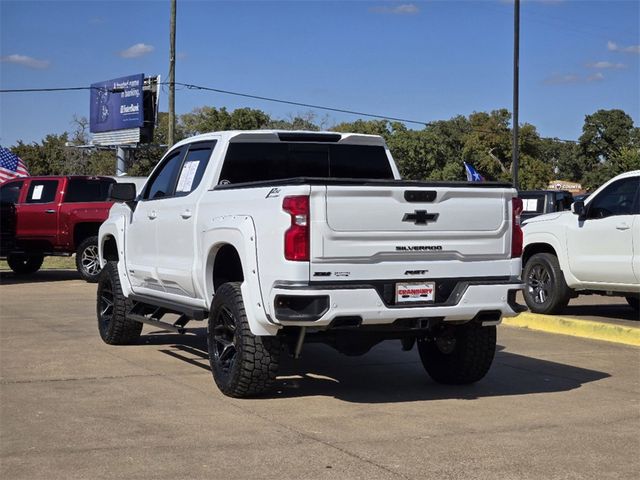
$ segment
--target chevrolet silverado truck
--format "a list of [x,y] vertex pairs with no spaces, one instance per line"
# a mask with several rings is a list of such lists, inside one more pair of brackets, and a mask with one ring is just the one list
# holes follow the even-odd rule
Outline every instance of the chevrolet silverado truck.
[[89,282],[97,282],[100,272],[100,267],[97,244],[97,237],[99,226],[107,217],[113,202],[107,202],[109,188],[116,180],[104,177],[74,176],[17,177],[0,185],[0,202],[2,206],[2,218],[0,238],[0,257],[5,258],[10,268],[17,274],[28,274],[36,272],[42,265],[44,257],[49,255],[64,256],[76,254],[76,267],[82,278]]
[[325,342],[347,355],[362,355],[382,340],[399,339],[405,351],[417,347],[426,371],[436,382],[465,384],[481,380],[490,368],[496,347],[496,326],[504,316],[513,316],[520,310],[514,298],[520,289],[522,237],[518,217],[522,207],[514,189],[504,183],[447,183],[403,181],[381,136],[326,132],[230,131],[200,135],[183,141],[171,148],[157,165],[137,198],[132,184],[113,185],[111,196],[116,201],[99,233],[99,250],[103,272],[97,289],[97,317],[100,336],[107,344],[125,344],[137,341],[144,323],[182,333],[190,320],[207,320],[209,358],[214,380],[223,393],[237,398],[262,394],[273,385],[282,352],[299,357],[304,342]]
[[574,201],[571,211],[552,213],[535,217],[524,222],[524,232],[523,279],[525,283],[524,298],[531,311],[544,314],[560,313],[572,298],[585,294],[599,294],[625,297],[630,306],[638,311],[640,300],[640,170],[620,174],[603,185],[584,201]]

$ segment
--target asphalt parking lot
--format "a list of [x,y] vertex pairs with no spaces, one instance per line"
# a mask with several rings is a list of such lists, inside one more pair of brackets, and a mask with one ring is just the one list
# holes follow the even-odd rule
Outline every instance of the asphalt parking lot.
[[425,374],[415,351],[402,352],[397,341],[382,344],[363,357],[345,357],[322,345],[305,346],[302,361],[286,361],[274,393],[265,399],[237,400],[221,396],[211,379],[202,328],[187,336],[162,333],[146,326],[139,345],[116,347],[103,344],[98,336],[95,318],[95,286],[77,279],[75,271],[44,271],[25,282],[14,282],[12,274],[2,273],[0,292],[0,477],[8,479],[144,478],[283,479],[606,479],[636,478],[640,469],[640,348],[504,326],[499,328],[499,349],[492,369],[484,381],[472,386],[446,387],[435,384]]

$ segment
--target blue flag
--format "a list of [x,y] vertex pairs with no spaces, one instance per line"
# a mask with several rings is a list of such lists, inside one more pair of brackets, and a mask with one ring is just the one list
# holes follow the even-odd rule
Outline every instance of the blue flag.
[[467,181],[472,182],[482,182],[485,180],[483,176],[478,173],[473,166],[464,162],[465,172],[466,170]]

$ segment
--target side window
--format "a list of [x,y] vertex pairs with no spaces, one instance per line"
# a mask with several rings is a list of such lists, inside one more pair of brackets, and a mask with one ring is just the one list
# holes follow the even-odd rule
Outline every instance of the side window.
[[4,185],[0,189],[0,203],[17,203],[19,196],[21,188],[24,182],[22,181],[16,181],[14,182],[10,182]]
[[115,183],[115,180],[109,179],[76,178],[78,179],[71,179],[67,185],[64,201],[67,203],[84,202],[103,202],[107,200],[109,188],[111,184]]
[[54,201],[56,196],[57,190],[58,180],[37,180],[30,183],[29,189],[27,194],[26,203],[32,204],[33,203],[49,203]]
[[197,143],[190,146],[182,166],[176,188],[175,196],[185,196],[197,188],[202,179],[215,144],[215,142],[207,142],[205,143]]
[[615,215],[628,215],[634,213],[634,205],[640,183],[637,177],[632,177],[619,180],[611,184],[598,194],[590,203],[589,207],[588,218],[604,218]]
[[144,199],[158,199],[172,196],[182,160],[183,150],[179,149],[168,156],[150,181],[143,196]]

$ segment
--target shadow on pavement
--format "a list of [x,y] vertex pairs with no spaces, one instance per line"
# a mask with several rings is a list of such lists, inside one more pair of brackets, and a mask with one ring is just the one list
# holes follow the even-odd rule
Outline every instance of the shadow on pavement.
[[592,316],[601,317],[614,320],[623,320],[640,321],[638,313],[626,304],[611,304],[607,305],[569,305],[562,311],[561,315],[578,316]]
[[[313,396],[328,396],[355,403],[385,403],[453,399],[471,400],[486,397],[519,395],[568,391],[579,388],[584,384],[610,377],[609,373],[591,370],[507,352],[499,344],[493,365],[487,377],[476,384],[463,386],[445,386],[433,382],[425,372],[415,349],[410,352],[401,352],[399,342],[388,341],[380,344],[363,357],[350,357],[342,355],[327,346],[319,344],[308,344],[303,347],[303,358],[295,360],[284,354],[275,387],[268,397],[273,398],[289,398]],[[196,367],[210,371],[206,341],[206,328],[190,329],[195,335],[178,336],[162,332],[141,336],[140,344],[164,346],[160,352]]]
[[79,274],[76,270],[68,269],[62,270],[64,269],[53,270],[41,270],[32,274],[24,275],[17,275],[11,271],[4,271],[0,272],[0,285],[7,285],[31,283],[52,282],[74,280],[80,280],[81,278]]

